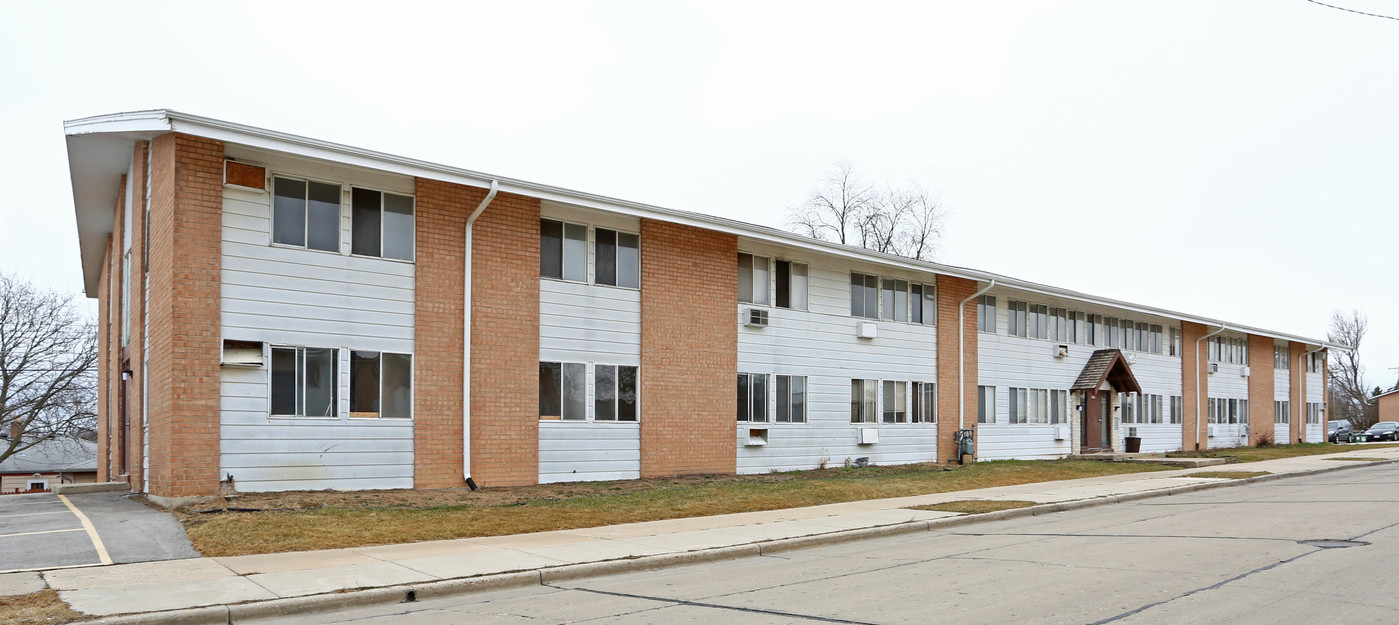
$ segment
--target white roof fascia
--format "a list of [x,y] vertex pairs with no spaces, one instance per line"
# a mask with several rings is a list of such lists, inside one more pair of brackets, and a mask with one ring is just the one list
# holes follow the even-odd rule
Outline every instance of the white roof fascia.
[[173,131],[332,162],[484,188],[497,181],[501,191],[642,218],[649,218],[736,235],[764,242],[807,249],[856,260],[984,282],[994,279],[998,286],[1211,326],[1225,325],[1231,330],[1311,345],[1337,348],[1342,346],[1320,340],[1096,296],[982,271],[909,259],[819,240],[764,226],[687,211],[676,210],[505,177],[345,145],[311,138],[169,110],[153,110],[92,117],[65,122],[67,134],[104,133],[129,133],[148,136]]

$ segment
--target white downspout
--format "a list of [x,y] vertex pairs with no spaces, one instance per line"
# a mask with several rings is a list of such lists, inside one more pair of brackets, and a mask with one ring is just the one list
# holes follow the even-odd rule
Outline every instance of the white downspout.
[[967,303],[984,294],[996,285],[993,278],[986,286],[959,302],[958,309],[959,362],[958,381],[958,429],[965,429],[965,405],[964,362],[965,358],[964,319],[964,311]]
[[1203,414],[1201,410],[1201,383],[1199,360],[1201,356],[1200,343],[1213,336],[1223,333],[1227,328],[1227,324],[1221,324],[1219,329],[1213,332],[1207,334],[1197,339],[1196,350],[1195,354],[1196,358],[1195,375],[1195,387],[1197,403],[1197,419],[1195,431],[1195,440],[1196,450],[1200,447],[1200,439],[1201,421]]
[[463,387],[462,392],[463,436],[463,473],[466,483],[472,490],[476,490],[477,486],[471,475],[470,407],[472,324],[472,236],[474,223],[490,204],[498,193],[499,185],[497,180],[492,180],[487,195],[468,218],[465,225],[464,254],[464,270],[463,353]]
[[1307,351],[1303,354],[1299,356],[1299,367],[1301,387],[1299,396],[1303,399],[1302,404],[1299,408],[1299,418],[1301,422],[1299,425],[1299,442],[1307,442],[1307,426],[1305,408],[1307,396],[1307,372],[1304,365],[1309,355],[1325,350],[1324,344],[1313,350]]

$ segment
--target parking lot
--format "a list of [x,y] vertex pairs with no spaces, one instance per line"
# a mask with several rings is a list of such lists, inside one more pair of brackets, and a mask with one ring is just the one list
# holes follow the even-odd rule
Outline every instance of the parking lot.
[[63,496],[45,493],[0,496],[0,573],[20,571],[198,557],[179,522],[171,515],[117,493],[94,493]]

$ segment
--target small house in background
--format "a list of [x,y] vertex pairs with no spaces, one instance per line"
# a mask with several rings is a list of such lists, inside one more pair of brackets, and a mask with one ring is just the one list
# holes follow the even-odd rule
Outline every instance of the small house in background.
[[1399,421],[1399,385],[1387,392],[1377,396],[1378,416],[1378,421]]
[[[0,494],[32,491],[51,490],[55,484],[91,483],[96,481],[97,465],[97,443],[77,438],[49,438],[11,456],[0,462]],[[8,441],[0,442],[0,447],[6,447]]]

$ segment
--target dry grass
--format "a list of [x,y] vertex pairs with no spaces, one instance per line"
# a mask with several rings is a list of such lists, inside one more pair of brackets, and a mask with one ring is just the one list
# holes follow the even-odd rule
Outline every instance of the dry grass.
[[1371,462],[1378,462],[1387,460],[1386,458],[1372,457],[1340,457],[1336,458],[1329,458],[1325,460],[1338,461],[1348,461]]
[[[377,492],[302,492],[241,495],[234,503],[213,502],[176,509],[194,544],[205,556],[226,556],[517,534],[636,522],[788,508],[841,502],[957,491],[1029,483],[1162,470],[1168,468],[1141,464],[1063,460],[1059,461],[999,461],[954,468],[931,464],[807,471],[746,476],[727,475],[496,488],[472,492],[465,489],[408,490]],[[199,510],[225,506],[279,510],[202,514]]]
[[967,514],[979,514],[1027,507],[1038,505],[1036,502],[1020,500],[1005,500],[1001,501],[985,500],[959,500],[936,504],[908,507],[917,510],[951,512]]
[[1271,475],[1271,473],[1266,471],[1214,471],[1212,472],[1200,472],[1188,474],[1184,477],[1201,478],[1215,478],[1242,479],[1267,475]]
[[[1300,444],[1277,445],[1259,448],[1255,447],[1245,447],[1169,453],[1168,457],[1212,457],[1233,458],[1235,462],[1243,463],[1311,455],[1338,453],[1352,450],[1355,448],[1328,443],[1298,443]],[[1367,448],[1382,448],[1399,446],[1395,444],[1371,445]]]
[[90,618],[70,609],[67,604],[60,599],[56,591],[49,589],[34,593],[12,596],[0,596],[0,622],[9,625],[58,625],[83,620]]

